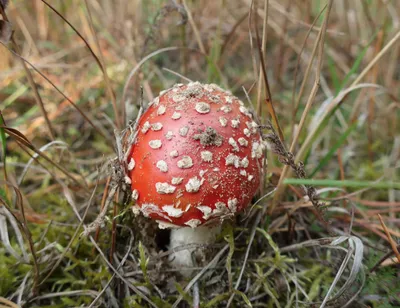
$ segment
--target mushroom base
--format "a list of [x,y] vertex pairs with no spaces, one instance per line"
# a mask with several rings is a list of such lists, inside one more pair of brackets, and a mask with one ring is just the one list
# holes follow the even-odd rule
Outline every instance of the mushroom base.
[[[192,244],[209,244],[215,242],[217,235],[221,232],[221,228],[220,224],[215,226],[201,226],[194,228],[187,227],[176,229],[172,229],[171,231],[169,248],[172,249]],[[184,276],[190,276],[193,270],[189,268],[196,266],[194,259],[195,259],[194,252],[199,249],[190,247],[177,251],[171,254],[170,259],[171,264],[175,267],[180,269],[180,273]]]

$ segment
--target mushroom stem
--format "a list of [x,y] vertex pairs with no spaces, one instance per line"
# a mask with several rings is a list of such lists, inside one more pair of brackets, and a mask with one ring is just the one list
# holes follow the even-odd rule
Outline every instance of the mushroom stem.
[[[215,242],[217,236],[221,231],[221,227],[219,224],[214,226],[201,226],[194,228],[187,227],[176,229],[172,229],[171,231],[169,248],[172,249],[177,248],[181,246],[193,244],[209,244]],[[190,276],[192,272],[190,268],[195,266],[193,253],[197,248],[188,248],[186,249],[177,251],[171,254],[170,260],[173,266],[180,269],[183,276]]]

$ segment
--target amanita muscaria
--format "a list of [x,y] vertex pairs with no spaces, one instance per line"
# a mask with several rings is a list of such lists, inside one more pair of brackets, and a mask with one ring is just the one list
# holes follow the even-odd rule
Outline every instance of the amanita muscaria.
[[[185,85],[179,84],[162,92],[150,105],[139,120],[137,137],[127,161],[134,203],[133,211],[156,220],[161,228],[173,228],[171,235],[171,247],[193,242],[185,234],[198,237],[196,242],[206,242],[215,236],[216,227],[222,220],[233,216],[247,206],[259,188],[264,158],[264,143],[259,132],[257,123],[252,119],[252,115],[240,100],[230,93],[213,84],[205,85],[196,82]],[[191,260],[185,260],[186,265],[191,265]]]

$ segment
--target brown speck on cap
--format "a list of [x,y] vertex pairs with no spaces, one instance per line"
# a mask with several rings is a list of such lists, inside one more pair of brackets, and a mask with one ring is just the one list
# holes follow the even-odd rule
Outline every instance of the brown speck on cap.
[[200,143],[204,146],[211,146],[213,145],[220,146],[222,145],[223,137],[217,133],[217,131],[211,127],[207,127],[205,131],[201,133],[193,135],[193,139],[196,140],[200,140]]

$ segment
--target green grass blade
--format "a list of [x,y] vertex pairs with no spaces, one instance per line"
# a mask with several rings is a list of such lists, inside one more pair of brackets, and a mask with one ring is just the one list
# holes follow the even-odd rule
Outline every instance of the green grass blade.
[[309,177],[312,177],[330,161],[337,151],[347,139],[350,134],[354,131],[357,126],[358,122],[356,122],[347,128],[347,129],[340,137],[336,143],[323,158],[310,174]]
[[284,184],[299,185],[325,186],[328,187],[342,187],[361,188],[384,189],[400,189],[400,182],[382,182],[384,181],[377,182],[365,181],[343,180],[337,180],[323,179],[319,180],[309,179],[301,179],[289,178],[284,180]]
[[364,48],[358,55],[353,65],[350,70],[346,75],[341,85],[337,90],[336,92],[336,96],[338,95],[340,91],[344,88],[348,81],[351,77],[358,69],[359,68],[366,53],[372,43],[375,39],[378,33],[378,31],[376,31],[369,42],[367,44]]

